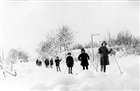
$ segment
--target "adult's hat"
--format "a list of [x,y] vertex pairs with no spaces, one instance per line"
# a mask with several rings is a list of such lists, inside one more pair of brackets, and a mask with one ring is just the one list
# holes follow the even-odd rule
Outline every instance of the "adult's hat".
[[68,54],[69,55],[71,55],[70,51]]
[[85,51],[84,47],[83,49],[82,47],[81,51]]
[[104,41],[103,41],[101,45],[105,44],[106,45],[108,44]]

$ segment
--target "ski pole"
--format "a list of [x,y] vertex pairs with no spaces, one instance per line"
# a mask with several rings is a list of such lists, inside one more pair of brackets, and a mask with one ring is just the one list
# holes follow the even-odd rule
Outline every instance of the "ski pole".
[[96,71],[98,71],[98,57],[97,60],[97,66]]
[[115,56],[114,57],[116,62],[120,72],[122,74],[124,72],[122,72],[118,63]]
[[94,64],[92,64],[91,60],[90,62],[97,72],[96,66],[95,68]]

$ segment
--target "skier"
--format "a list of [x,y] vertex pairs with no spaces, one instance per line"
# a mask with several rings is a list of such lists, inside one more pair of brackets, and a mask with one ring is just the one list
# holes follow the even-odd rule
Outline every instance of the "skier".
[[74,64],[74,61],[72,55],[71,57],[71,53],[68,53],[68,55],[66,59],[66,63],[68,68],[68,73],[71,74],[72,74],[72,68]]
[[50,63],[50,68],[54,67],[53,66],[53,58],[51,58]]
[[85,70],[85,66],[88,71],[88,65],[89,65],[88,61],[90,58],[88,54],[86,53],[85,52],[84,48],[81,49],[81,53],[78,57],[78,60],[82,61],[81,62],[81,64],[83,68],[83,70]]
[[55,60],[57,72],[58,71],[62,72],[61,71],[60,67],[59,64],[60,66],[60,61],[61,61],[58,56],[57,56]]
[[43,65],[42,64],[42,62],[37,59],[36,61],[36,65],[39,66]]
[[44,62],[46,67],[48,68],[49,64],[49,60],[47,58]]
[[109,64],[108,54],[111,53],[112,49],[110,49],[110,52],[106,46],[108,44],[104,41],[103,41],[100,48],[98,49],[100,56],[100,60],[101,70],[102,72],[104,68],[104,72],[106,72],[106,65],[110,65]]

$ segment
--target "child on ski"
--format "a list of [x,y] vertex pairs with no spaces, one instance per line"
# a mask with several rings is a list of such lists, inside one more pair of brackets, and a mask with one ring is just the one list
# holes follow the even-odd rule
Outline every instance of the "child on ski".
[[47,59],[44,61],[46,68],[48,68],[49,64],[49,60]]
[[86,53],[85,52],[84,48],[81,49],[81,54],[78,56],[78,60],[82,61],[81,62],[81,64],[83,68],[84,71],[86,67],[87,71],[88,69],[88,65],[89,65],[88,61],[90,58],[88,54]]
[[42,62],[38,59],[36,61],[36,65],[38,66],[42,66]]
[[68,68],[68,73],[71,74],[72,74],[72,68],[74,64],[74,61],[72,55],[71,57],[71,53],[68,53],[68,55],[66,59],[66,64]]
[[61,61],[58,56],[57,56],[55,60],[56,66],[57,71],[60,71],[61,73],[60,65],[60,61]]
[[50,68],[52,68],[53,64],[53,58],[51,58],[50,63]]

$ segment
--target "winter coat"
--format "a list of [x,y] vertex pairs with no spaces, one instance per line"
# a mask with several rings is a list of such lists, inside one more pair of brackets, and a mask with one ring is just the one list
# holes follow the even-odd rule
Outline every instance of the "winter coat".
[[68,67],[73,67],[74,63],[73,57],[72,56],[68,56],[66,59],[66,63]]
[[101,54],[100,57],[100,64],[103,65],[109,65],[109,62],[108,55],[112,50],[112,48],[109,52],[106,46],[101,46],[103,47],[100,47],[98,51],[99,51],[99,54]]
[[53,65],[53,60],[50,60],[50,65]]
[[49,60],[47,58],[45,61],[45,65],[48,66],[49,64]]
[[36,61],[36,65],[41,66],[42,64],[42,62],[37,59]]
[[59,66],[61,60],[59,59],[55,59],[56,66]]
[[84,66],[88,66],[89,65],[88,61],[90,58],[88,54],[87,53],[83,53],[78,56],[78,60],[82,61],[81,62],[81,65]]

